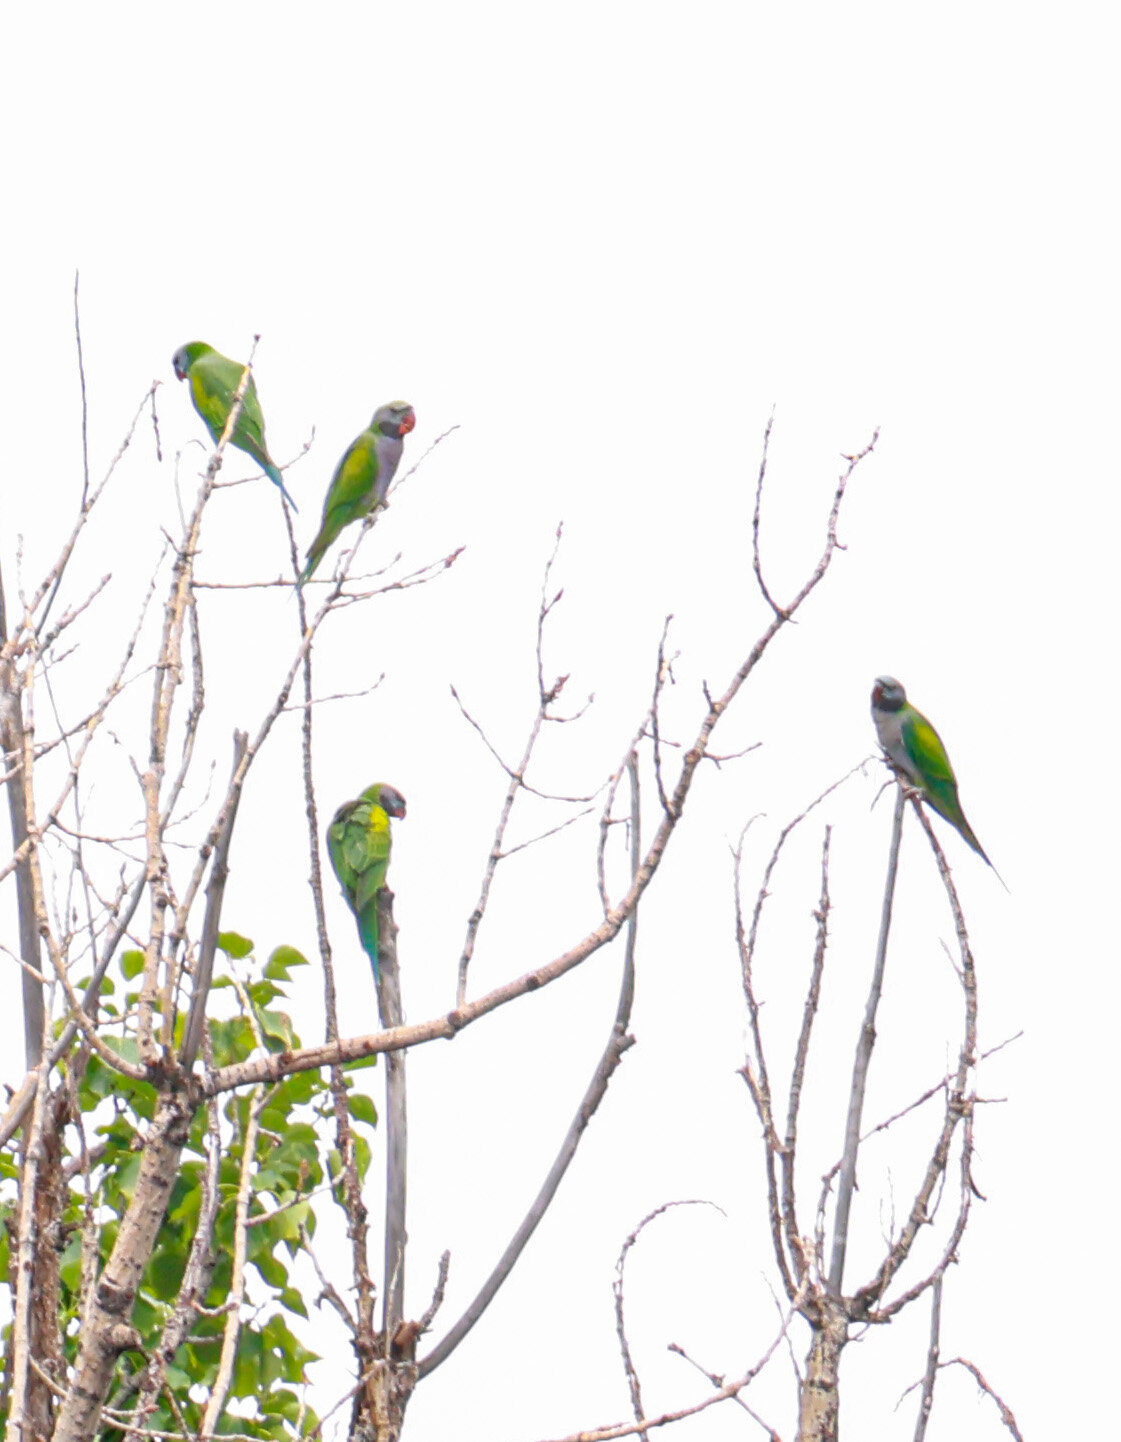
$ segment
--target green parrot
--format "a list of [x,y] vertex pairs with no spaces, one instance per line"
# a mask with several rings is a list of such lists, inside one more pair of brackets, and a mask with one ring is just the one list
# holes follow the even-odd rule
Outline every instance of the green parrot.
[[377,893],[385,884],[391,850],[390,818],[405,818],[406,801],[395,788],[382,782],[369,786],[356,800],[345,803],[338,808],[327,830],[327,845],[331,863],[348,904],[356,917],[361,943],[370,960],[376,981],[379,976],[379,945],[377,911]]
[[416,420],[414,409],[405,402],[398,401],[379,407],[366,430],[352,442],[336,468],[324,502],[321,526],[307,553],[306,564],[297,584],[301,586],[311,577],[326,551],[347,525],[366,516],[379,504],[384,504],[387,492],[401,458],[404,436],[414,428]]
[[[173,356],[173,367],[178,380],[188,379],[191,398],[196,410],[204,421],[215,443],[221,439],[245,366],[224,356],[207,344],[196,341],[182,346]],[[265,438],[263,417],[254,382],[250,377],[229,443],[251,456],[280,491],[295,511],[299,509],[285,488],[282,475],[269,455]]]
[[903,783],[917,790],[933,809],[949,822],[989,866],[993,865],[967,821],[959,801],[957,782],[942,741],[928,719],[907,701],[904,688],[894,677],[882,676],[875,681],[872,693],[872,714],[879,742],[890,763]]

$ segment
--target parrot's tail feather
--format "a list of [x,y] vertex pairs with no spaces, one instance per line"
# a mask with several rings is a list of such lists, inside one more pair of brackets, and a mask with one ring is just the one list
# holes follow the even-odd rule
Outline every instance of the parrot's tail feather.
[[379,957],[379,939],[376,895],[368,906],[357,914],[358,930],[363,947],[371,962],[376,983],[380,978]]
[[991,869],[1004,889],[1011,894],[1007,885],[981,845],[972,829],[966,821],[963,815],[961,824],[958,829],[965,840]]
[[264,467],[266,475],[279,489],[294,511],[298,511],[298,507],[286,488],[280,470],[274,465],[269,464]]
[[297,582],[297,587],[302,587],[312,576],[322,558],[323,551],[316,551],[313,547],[308,553],[305,566]]
[[1004,881],[1001,875],[982,848],[978,845],[976,849],[982,858],[991,869],[1006,892],[1011,895],[1010,889]]
[[992,863],[963,815],[959,824],[954,823],[962,836],[973,850],[992,868]]

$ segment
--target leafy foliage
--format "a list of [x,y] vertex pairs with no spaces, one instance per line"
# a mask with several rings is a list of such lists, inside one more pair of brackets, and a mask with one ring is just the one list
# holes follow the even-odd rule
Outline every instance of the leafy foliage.
[[[124,1414],[134,1405],[149,1358],[159,1353],[179,1325],[183,1337],[166,1369],[166,1383],[143,1425],[158,1430],[195,1432],[202,1422],[206,1396],[217,1375],[235,1252],[238,1200],[251,1107],[258,1111],[248,1175],[247,1274],[231,1396],[238,1405],[223,1418],[222,1428],[253,1437],[284,1439],[307,1433],[317,1422],[298,1390],[308,1381],[307,1368],[318,1356],[293,1327],[310,1317],[295,1268],[318,1226],[313,1200],[336,1172],[321,1121],[332,1109],[328,1084],[317,1072],[299,1072],[270,1087],[265,1097],[235,1092],[215,1111],[196,1111],[155,1249],[147,1265],[131,1320],[140,1335],[140,1348],[124,1353],[111,1406]],[[59,1330],[66,1362],[74,1358],[85,1290],[109,1255],[138,1177],[145,1129],[157,1105],[154,1087],[122,1075],[95,1054],[75,1053],[73,1080],[78,1112],[61,1136],[63,1174],[68,1177],[58,1268],[60,1307]],[[209,1021],[211,1055],[215,1067],[302,1045],[288,1013],[281,1009],[293,971],[308,962],[293,946],[279,946],[262,966],[254,961],[252,940],[225,931],[218,944],[242,974],[217,976],[211,991],[230,993],[238,1009]],[[17,1142],[0,1150],[0,1285],[11,1285],[12,1225],[19,1175]],[[116,1054],[135,1062],[138,1052],[127,1019],[138,995],[129,992],[121,1014],[107,1000],[102,1014],[116,1019],[117,1032],[105,1038]],[[209,1235],[196,1239],[206,1220],[207,1172],[217,1147],[216,1207]],[[351,1118],[373,1128],[378,1115],[368,1094],[350,1091]],[[144,954],[126,950],[118,960],[126,986],[142,974]],[[362,1175],[369,1165],[370,1148],[360,1137],[356,1156]],[[188,1285],[193,1251],[201,1301]]]

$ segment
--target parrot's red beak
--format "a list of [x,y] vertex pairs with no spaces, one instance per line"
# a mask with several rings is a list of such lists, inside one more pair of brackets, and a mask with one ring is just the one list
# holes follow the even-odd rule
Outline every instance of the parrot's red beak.
[[402,419],[399,426],[399,435],[404,436],[414,429],[416,422],[415,414],[409,414]]
[[181,370],[177,364],[173,368],[177,379],[181,381],[186,378],[187,371]]

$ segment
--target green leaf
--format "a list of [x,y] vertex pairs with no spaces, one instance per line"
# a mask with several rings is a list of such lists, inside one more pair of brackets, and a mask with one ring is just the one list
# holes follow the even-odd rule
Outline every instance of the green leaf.
[[168,1210],[167,1218],[169,1223],[175,1223],[193,1221],[198,1218],[201,1202],[201,1189],[196,1185],[186,1189],[180,1202]]
[[283,1375],[289,1382],[300,1382],[304,1380],[303,1368],[310,1363],[318,1360],[318,1354],[304,1348],[288,1327],[281,1313],[276,1313],[268,1319],[262,1330],[265,1341],[283,1357],[285,1364]]
[[278,1149],[274,1146],[274,1154],[277,1150],[290,1154],[294,1152],[304,1159],[311,1160],[317,1155],[318,1136],[314,1128],[306,1122],[292,1122],[283,1129],[283,1137]]
[[267,1109],[270,1113],[278,1106],[283,1106],[286,1111],[296,1105],[310,1102],[314,1097],[328,1090],[328,1085],[318,1072],[308,1070],[292,1074],[281,1082],[274,1090]]
[[243,958],[251,953],[254,945],[252,941],[233,931],[219,933],[217,940],[217,946],[233,959],[238,960]]
[[258,1169],[252,1178],[252,1187],[254,1191],[260,1192],[264,1191],[276,1194],[287,1191],[287,1179],[276,1169],[266,1166]]
[[248,994],[253,1002],[259,1007],[265,1007],[279,996],[286,995],[284,991],[269,980],[263,980],[250,983],[246,988]]
[[143,972],[145,960],[145,955],[142,951],[131,949],[124,952],[120,958],[120,968],[126,980],[131,980]]
[[350,1061],[344,1063],[344,1070],[348,1072],[371,1068],[377,1065],[378,1053],[373,1054]]
[[[282,1290],[288,1285],[288,1272],[280,1260],[262,1249],[261,1255],[253,1255],[251,1260],[265,1282],[277,1290]],[[264,1248],[268,1246],[268,1238],[260,1238]],[[260,1228],[254,1228],[254,1233],[260,1232]]]
[[264,969],[264,975],[268,978],[275,980],[288,980],[288,972],[292,967],[309,965],[309,960],[293,947],[286,945],[281,945],[273,950]]
[[133,1153],[120,1161],[110,1177],[106,1179],[105,1196],[108,1201],[111,1194],[121,1197],[126,1203],[131,1201],[132,1195],[138,1176],[140,1165],[140,1155]]
[[317,1429],[318,1419],[310,1409],[302,1408],[297,1395],[286,1389],[273,1388],[267,1395],[258,1400],[262,1415],[282,1417],[295,1426],[302,1420],[306,1435],[311,1435]]
[[291,1243],[300,1241],[300,1225],[307,1220],[308,1210],[308,1203],[296,1203],[277,1212],[265,1229],[269,1234],[284,1242]]
[[[116,988],[116,983],[110,974],[106,973],[99,982],[98,995],[102,999],[107,995],[114,993]],[[85,992],[92,982],[92,976],[84,976],[74,980],[75,989],[79,992]]]
[[254,1395],[259,1389],[263,1351],[263,1343],[260,1335],[246,1328],[242,1333],[238,1353],[232,1390],[235,1396],[244,1397]]
[[263,1032],[267,1038],[278,1043],[280,1048],[291,1050],[298,1044],[292,1025],[291,1018],[284,1012],[269,1010],[261,1010],[257,1015]]
[[349,1094],[348,1099],[348,1104],[351,1115],[354,1119],[376,1128],[377,1124],[377,1111],[373,1099],[366,1094],[356,1091]]
[[142,1290],[138,1295],[131,1314],[131,1320],[143,1337],[155,1341],[155,1335],[167,1319],[168,1309],[154,1303]]
[[289,1287],[281,1291],[279,1299],[281,1303],[288,1311],[307,1319],[308,1313],[301,1293],[297,1288]]
[[240,1016],[223,1021],[211,1020],[210,1024],[215,1061],[217,1065],[226,1065],[247,1059],[253,1052],[255,1045],[253,1033],[247,1018]]
[[72,1294],[76,1294],[80,1288],[81,1268],[81,1237],[79,1233],[73,1233],[59,1259],[59,1274],[63,1283]]
[[150,1261],[146,1273],[146,1282],[160,1301],[171,1301],[175,1298],[187,1261],[187,1250],[168,1245],[166,1231]]
[[139,1061],[139,1048],[136,1039],[132,1037],[118,1037],[110,1035],[104,1038],[107,1047],[123,1060],[136,1065]]

